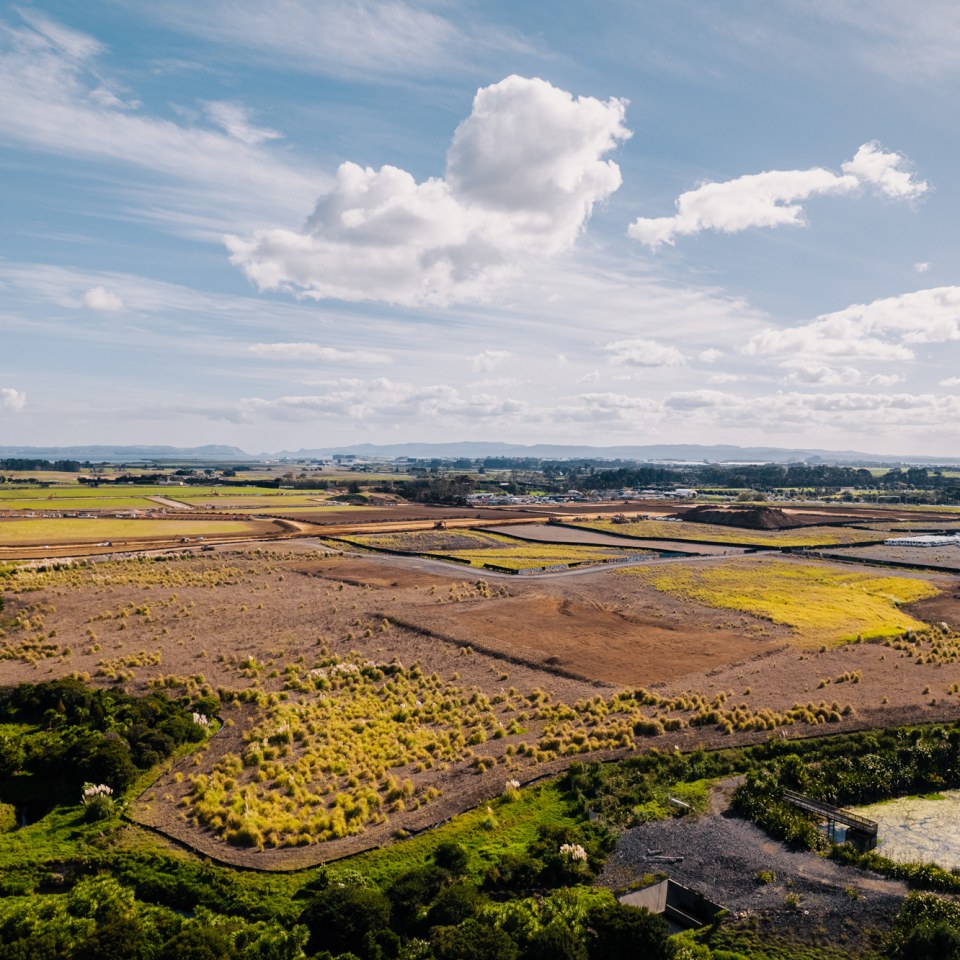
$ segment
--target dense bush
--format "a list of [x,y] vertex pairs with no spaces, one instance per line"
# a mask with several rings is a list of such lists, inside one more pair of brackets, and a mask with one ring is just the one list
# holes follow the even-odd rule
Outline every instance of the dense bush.
[[904,902],[891,930],[888,940],[888,956],[896,960],[960,960],[960,904],[929,894],[911,894]]
[[844,738],[846,749],[841,751],[831,741],[825,741],[807,764],[799,754],[782,754],[761,767],[749,770],[744,784],[734,793],[735,808],[774,836],[798,848],[828,850],[834,859],[901,879],[916,888],[960,893],[960,876],[932,864],[895,863],[874,852],[861,853],[850,847],[832,845],[818,828],[818,819],[783,801],[783,789],[793,789],[836,806],[854,806],[892,797],[935,791],[942,788],[960,786],[960,726],[873,732],[854,738]]
[[0,692],[0,723],[23,725],[0,731],[0,800],[26,810],[33,819],[58,804],[78,804],[83,783],[106,784],[119,796],[140,774],[171,754],[179,745],[202,741],[208,732],[194,720],[194,713],[214,714],[218,706],[216,701],[181,698],[174,701],[157,692],[137,698],[117,690],[95,689],[70,679],[22,685]]

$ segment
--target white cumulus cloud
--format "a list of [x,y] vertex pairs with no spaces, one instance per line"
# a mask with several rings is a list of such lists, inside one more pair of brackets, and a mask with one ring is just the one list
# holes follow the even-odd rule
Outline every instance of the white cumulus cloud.
[[698,360],[704,363],[713,363],[724,356],[723,351],[715,348],[709,348],[700,352],[697,356]]
[[471,357],[471,364],[474,371],[480,373],[487,373],[493,370],[496,366],[513,355],[510,351],[492,349],[483,351]]
[[861,145],[853,159],[842,164],[842,175],[820,167],[804,170],[770,171],[742,176],[731,181],[702,183],[695,189],[683,193],[676,199],[676,212],[673,216],[653,218],[640,217],[629,226],[628,235],[655,250],[663,244],[672,245],[677,237],[696,234],[708,230],[724,233],[735,233],[754,227],[771,227],[806,223],[803,202],[815,196],[851,194],[866,184],[885,197],[904,200],[915,199],[928,190],[928,183],[914,179],[905,167],[907,160],[899,154],[886,151],[876,142]]
[[390,165],[375,170],[347,162],[339,167],[333,189],[318,201],[303,230],[265,229],[244,238],[233,236],[226,240],[232,259],[261,290],[285,290],[318,299],[371,300],[410,305],[481,299],[492,283],[517,270],[524,261],[551,256],[572,246],[595,206],[618,188],[622,179],[617,164],[603,157],[630,135],[624,124],[625,101],[576,97],[540,79],[511,76],[476,93],[471,114],[458,126],[448,153],[445,177],[418,182],[410,173]]
[[26,393],[12,388],[0,388],[0,408],[10,411],[18,412],[24,408],[26,404]]
[[124,303],[120,296],[100,285],[87,289],[83,295],[83,303],[86,308],[102,312],[116,312],[124,309]]
[[885,151],[878,142],[874,141],[862,145],[852,159],[841,164],[843,172],[854,177],[862,183],[873,185],[881,194],[893,199],[915,199],[926,193],[930,186],[926,181],[914,179],[909,169],[904,169],[907,162],[905,158],[897,153]]
[[677,348],[650,340],[634,338],[612,342],[603,348],[610,354],[611,362],[623,365],[645,367],[674,367],[683,365],[685,361],[683,355]]
[[960,340],[960,286],[950,286],[923,290],[862,304],[855,304],[836,312],[819,316],[809,323],[785,329],[766,328],[746,342],[745,352],[750,355],[814,358],[821,364],[829,358],[856,358],[876,360],[905,361],[914,359],[913,345]]

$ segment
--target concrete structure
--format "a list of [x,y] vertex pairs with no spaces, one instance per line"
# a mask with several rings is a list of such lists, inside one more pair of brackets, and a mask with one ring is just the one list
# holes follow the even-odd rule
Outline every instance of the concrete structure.
[[893,538],[884,540],[884,545],[907,547],[927,547],[960,546],[960,533],[951,535],[922,535]]
[[711,901],[703,895],[668,878],[645,888],[619,897],[619,902],[626,905],[647,908],[651,913],[661,914],[676,929],[693,929],[702,927],[717,921],[726,913],[725,908]]

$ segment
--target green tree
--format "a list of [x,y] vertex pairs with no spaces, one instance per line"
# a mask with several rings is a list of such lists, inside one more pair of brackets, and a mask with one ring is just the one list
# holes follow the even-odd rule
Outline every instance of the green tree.
[[668,946],[669,927],[664,919],[642,908],[636,908],[616,903],[601,906],[591,911],[588,918],[588,948],[590,960],[635,960],[639,957],[649,960],[667,960],[669,955]]
[[332,886],[317,893],[312,902],[302,911],[299,921],[309,929],[307,951],[311,953],[328,950],[335,955],[350,951],[362,957],[368,956],[368,934],[389,929],[392,902],[378,890],[354,886]]

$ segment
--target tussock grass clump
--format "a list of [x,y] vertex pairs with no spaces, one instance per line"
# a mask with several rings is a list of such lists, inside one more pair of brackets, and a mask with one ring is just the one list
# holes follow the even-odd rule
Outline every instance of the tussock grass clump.
[[299,678],[309,689],[286,701],[269,694],[265,699],[267,718],[246,733],[243,753],[223,756],[209,773],[194,776],[185,806],[193,820],[234,844],[279,847],[319,842],[355,834],[396,814],[417,808],[441,795],[437,786],[412,776],[472,760],[472,769],[481,774],[495,764],[495,757],[473,755],[472,747],[482,744],[501,726],[497,713],[484,693],[445,683],[437,674],[426,675],[419,666],[365,661],[356,653],[344,658],[325,656]]

